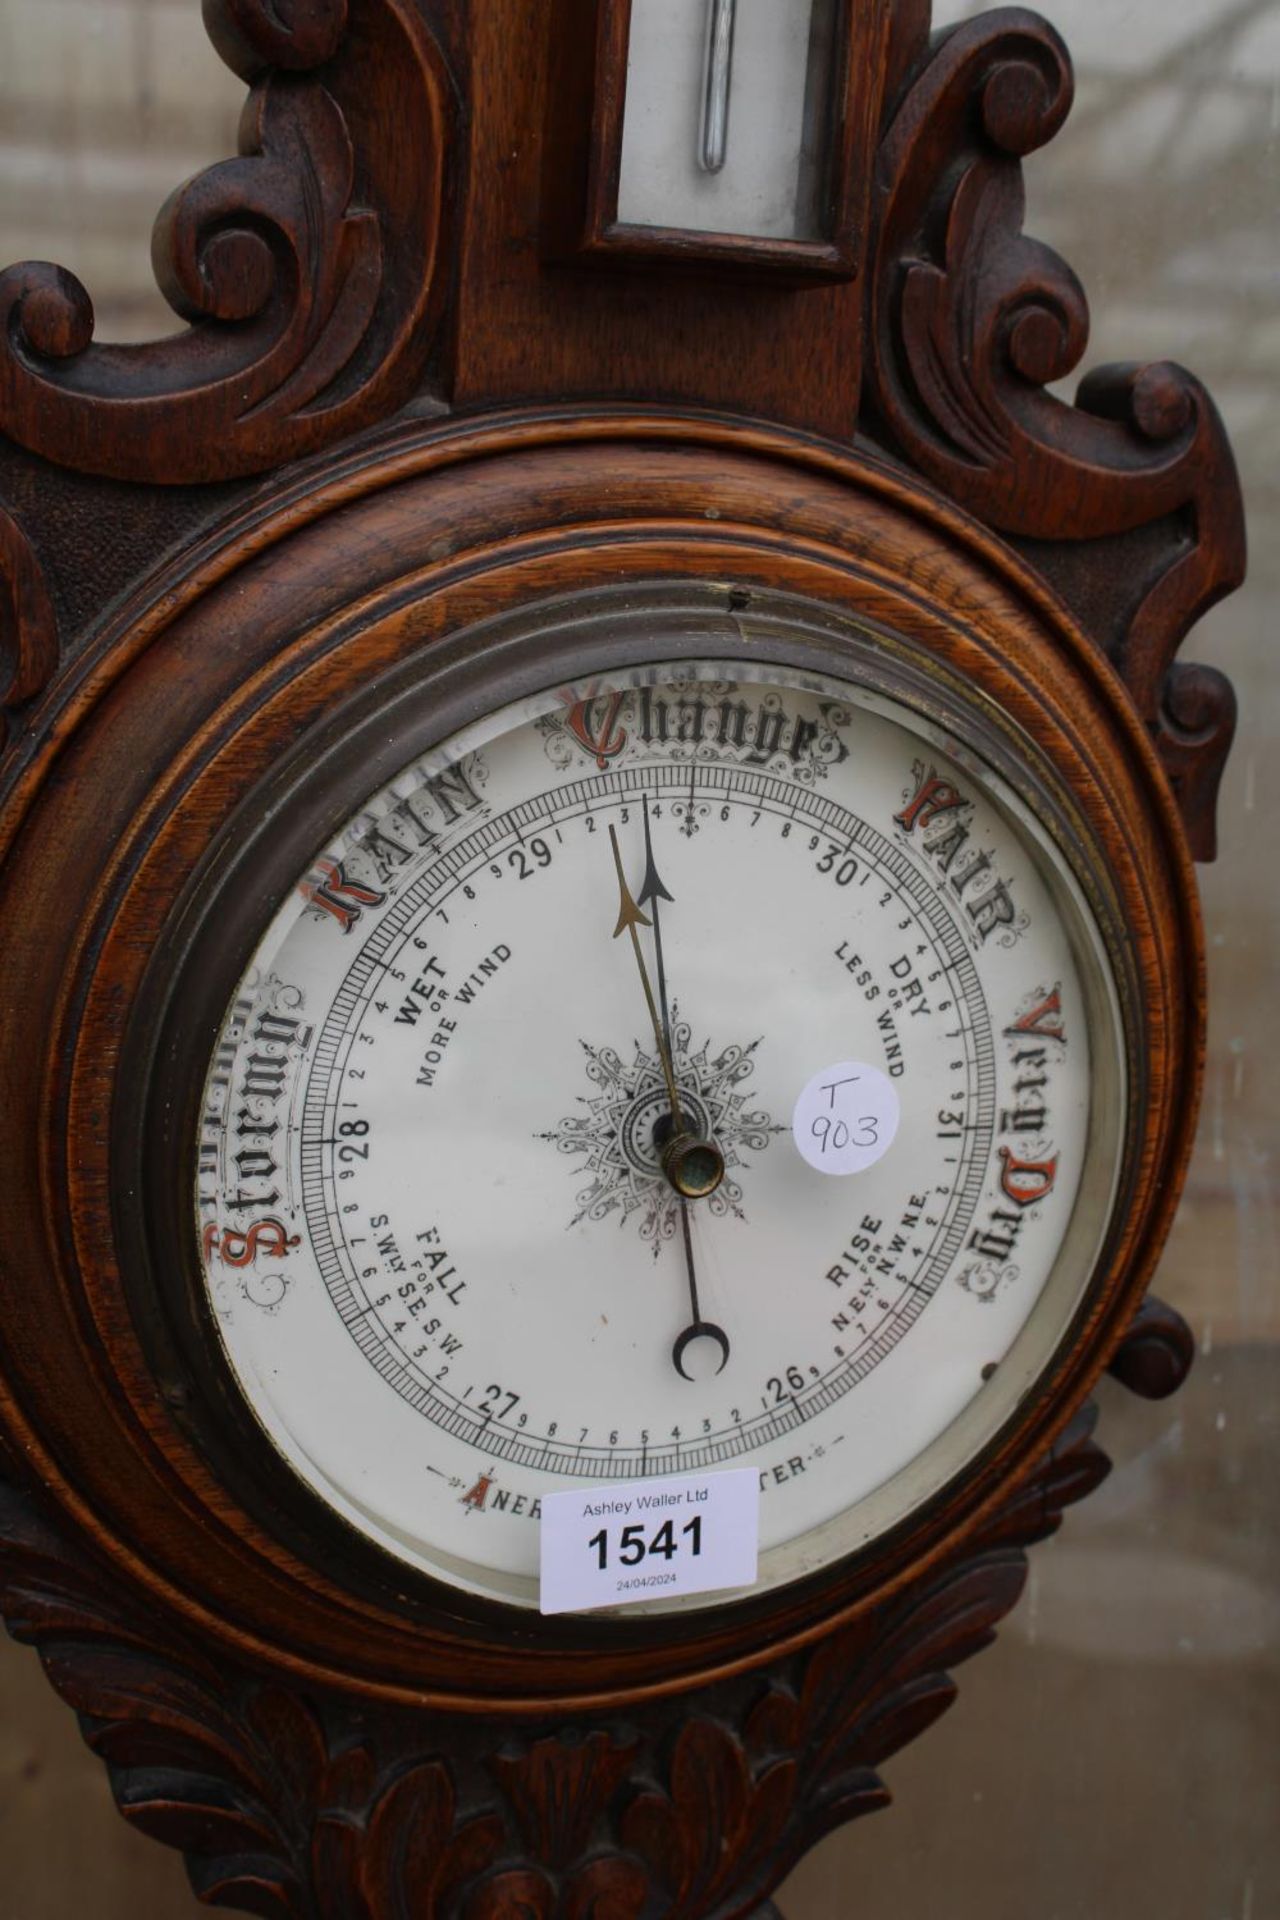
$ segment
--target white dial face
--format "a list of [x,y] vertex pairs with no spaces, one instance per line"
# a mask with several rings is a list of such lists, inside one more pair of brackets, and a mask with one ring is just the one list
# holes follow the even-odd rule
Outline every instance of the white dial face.
[[[316,860],[267,930],[231,1006],[206,1086],[196,1208],[208,1297],[232,1368],[263,1429],[313,1491],[374,1542],[457,1586],[535,1605],[540,1501],[548,1492],[706,1468],[751,1466],[761,1485],[761,1584],[791,1580],[872,1538],[947,1483],[1005,1422],[1053,1353],[1086,1287],[1114,1190],[1124,1103],[1118,1019],[1098,934],[1048,837],[979,760],[891,699],[796,670],[714,659],[650,667],[530,699],[488,717],[417,760],[358,812]],[[695,1140],[684,1196],[662,1167],[673,1135]]]

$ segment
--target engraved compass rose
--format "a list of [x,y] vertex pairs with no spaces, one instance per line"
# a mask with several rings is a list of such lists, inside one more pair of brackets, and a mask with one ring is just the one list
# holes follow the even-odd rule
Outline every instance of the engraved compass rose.
[[[579,1191],[571,1226],[617,1213],[621,1224],[638,1218],[641,1238],[652,1243],[656,1258],[659,1245],[676,1234],[680,1213],[679,1197],[664,1175],[662,1164],[663,1124],[669,1119],[670,1104],[663,1070],[655,1049],[636,1043],[629,1062],[613,1048],[593,1046],[583,1039],[587,1076],[597,1091],[581,1097],[582,1112],[568,1116],[538,1137],[586,1163],[573,1171],[590,1173],[590,1183]],[[732,1045],[713,1055],[708,1040],[693,1052],[691,1029],[675,1006],[672,1021],[672,1063],[684,1111],[698,1133],[719,1143],[727,1170],[744,1167],[743,1152],[764,1152],[773,1136],[786,1130],[763,1110],[749,1107],[745,1085],[752,1075],[758,1038],[747,1045]],[[727,1171],[723,1181],[705,1202],[714,1215],[744,1217],[741,1185]]]

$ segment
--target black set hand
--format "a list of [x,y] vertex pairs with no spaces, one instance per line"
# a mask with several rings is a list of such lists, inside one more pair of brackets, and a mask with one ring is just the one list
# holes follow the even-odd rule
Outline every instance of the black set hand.
[[[674,1072],[665,967],[661,936],[660,901],[675,902],[656,871],[646,797],[643,802],[646,861],[645,877],[638,902],[631,894],[624,877],[616,830],[609,826],[620,892],[620,909],[614,937],[629,931],[671,1106],[670,1136],[661,1150],[662,1169],[677,1193],[690,1297],[692,1320],[676,1340],[672,1352],[672,1363],[684,1379],[692,1379],[683,1365],[687,1350],[698,1339],[710,1338],[720,1349],[719,1373],[729,1360],[730,1342],[721,1327],[702,1318],[699,1305],[689,1209],[689,1200],[708,1196],[724,1177],[724,1157],[716,1145],[691,1131],[685,1122]],[[639,940],[638,927],[652,928],[658,975],[660,1011],[654,997]],[[641,911],[644,904],[651,906],[651,920]]]

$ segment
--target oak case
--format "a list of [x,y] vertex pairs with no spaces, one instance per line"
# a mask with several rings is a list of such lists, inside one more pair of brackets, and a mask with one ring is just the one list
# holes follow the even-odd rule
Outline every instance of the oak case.
[[[1238,577],[1242,555],[1234,471],[1211,402],[1178,368],[1111,370],[1067,410],[1042,391],[1083,346],[1082,304],[1065,268],[1021,237],[1018,156],[1051,135],[1070,101],[1066,55],[1033,15],[1002,13],[928,49],[921,9],[899,7],[889,42],[870,257],[859,285],[741,291],[681,270],[638,318],[626,275],[546,266],[534,207],[544,173],[496,167],[513,125],[541,125],[550,63],[540,32],[515,61],[487,10],[375,0],[282,30],[249,0],[210,7],[220,45],[252,82],[258,131],[286,125],[327,186],[322,231],[298,223],[290,167],[244,157],[213,199],[265,186],[273,220],[317,255],[259,307],[259,255],[215,247],[187,305],[205,315],[188,336],[124,360],[89,345],[79,293],[41,266],[3,276],[10,330],[0,389],[3,574],[13,662],[0,916],[10,1252],[1,1271],[4,1611],[81,1714],[130,1819],[187,1852],[205,1898],[269,1915],[570,1914],[575,1920],[748,1914],[821,1832],[885,1800],[874,1767],[949,1704],[948,1666],[980,1648],[1022,1587],[1022,1551],[1105,1473],[1085,1399],[1104,1366],[1146,1393],[1171,1391],[1191,1361],[1187,1328],[1143,1294],[1169,1224],[1194,1126],[1203,1020],[1200,936],[1188,842],[1211,850],[1213,793],[1233,721],[1226,683],[1172,659],[1193,615]],[[1121,1206],[1087,1305],[1043,1382],[969,1474],[867,1553],[803,1584],[700,1619],[536,1621],[443,1594],[318,1517],[269,1463],[199,1330],[180,1194],[190,1190],[192,1063],[206,1061],[242,941],[318,843],[309,817],[218,893],[227,820],[257,818],[264,848],[297,765],[323,754],[338,714],[376,715],[400,688],[445,720],[552,677],[530,648],[483,652],[485,624],[524,606],[656,581],[732,608],[787,594],[865,627],[888,665],[981,705],[995,756],[1045,769],[1072,864],[1092,888],[1122,989],[1133,1093]],[[433,104],[421,149],[403,166],[378,144],[376,118],[403,90]],[[92,558],[117,536],[130,558],[115,605],[90,620]],[[211,359],[242,346],[272,395],[235,416],[240,369],[210,382]],[[204,188],[162,228],[178,252],[200,232]],[[327,410],[310,406],[306,381],[333,369],[335,328],[347,353]],[[37,504],[46,461],[105,477],[67,476],[56,513]],[[406,250],[380,280],[372,265],[370,222]],[[459,94],[469,105],[468,172],[450,146]],[[715,356],[690,347],[700,324],[724,319]],[[253,355],[284,312],[272,364]],[[157,556],[151,508],[174,542]],[[347,287],[372,302],[357,327]]]
[[[42,1008],[24,1007],[22,1028],[51,1036],[7,1117],[11,1165],[43,1145],[55,1160],[19,1186],[33,1197],[65,1166],[73,1237],[45,1254],[66,1335],[56,1338],[49,1290],[17,1289],[5,1322],[47,1356],[30,1408],[54,1460],[96,1435],[78,1480],[112,1546],[150,1538],[155,1596],[195,1608],[203,1629],[329,1681],[347,1677],[397,1698],[425,1690],[449,1705],[537,1705],[634,1696],[778,1655],[921,1574],[989,1507],[1028,1452],[1049,1445],[1113,1350],[1161,1242],[1195,1106],[1199,942],[1181,840],[1148,745],[1112,675],[1033,581],[994,545],[881,468],[763,431],[733,433],[697,419],[548,418],[410,433],[364,453],[355,472],[309,474],[304,508],[220,538],[207,573],[186,568],[103,642],[93,701],[6,866],[7,929],[40,944]],[[384,1606],[357,1609],[345,1587],[297,1565],[250,1515],[233,1510],[178,1418],[193,1391],[182,1369],[148,1362],[121,1290],[127,1272],[135,1301],[163,1295],[180,1230],[171,1222],[163,1262],[140,1266],[136,1239],[172,1169],[135,1204],[148,1156],[120,1149],[145,1097],[138,1036],[152,1037],[155,980],[168,981],[188,896],[213,834],[235,807],[277,812],[280,759],[297,743],[317,755],[333,710],[407,661],[424,677],[454,666],[453,714],[476,705],[465,652],[472,623],[533,598],[642,578],[723,582],[724,599],[780,588],[862,615],[983,691],[997,728],[1024,730],[1063,777],[1118,892],[1114,920],[1131,930],[1133,1062],[1143,1137],[1132,1146],[1123,1227],[1085,1329],[1025,1427],[934,1515],[877,1560],[710,1631],[648,1633],[621,1625],[538,1628],[535,1669],[505,1622],[491,1647],[482,1625],[466,1633],[467,1661],[415,1595],[413,1640],[384,1608],[395,1582],[374,1581]],[[170,1044],[206,1058],[226,987],[215,975],[203,1006],[176,1008]],[[509,692],[547,681],[547,663],[518,655],[486,667]],[[304,817],[277,864],[285,875],[304,865],[320,834]],[[147,1510],[159,1498],[167,1510],[158,1534]],[[371,761],[362,779],[370,791],[384,771]],[[289,1533],[284,1494],[272,1519]],[[606,1664],[621,1642],[626,1667]]]

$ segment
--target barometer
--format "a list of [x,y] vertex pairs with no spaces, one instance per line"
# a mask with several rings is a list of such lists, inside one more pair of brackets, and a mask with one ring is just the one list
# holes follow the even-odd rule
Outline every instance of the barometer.
[[816,1839],[888,1799],[877,1770],[951,1702],[951,1668],[985,1646],[1022,1589],[1027,1549],[1106,1474],[1089,1396],[1104,1370],[1152,1397],[1181,1383],[1193,1336],[1147,1289],[1175,1210],[1195,1123],[1205,1006],[1192,857],[1208,858],[1234,707],[1223,676],[1175,658],[1195,616],[1240,579],[1239,490],[1222,426],[1203,386],[1169,363],[1104,368],[1058,399],[1088,335],[1079,282],[1022,228],[1021,158],[1051,138],[1071,104],[1066,50],[1034,15],[1005,9],[930,39],[925,7],[837,0],[554,0],[554,4],[205,0],[215,44],[250,87],[239,155],[171,196],[154,251],[186,332],[124,349],[95,344],[88,291],[42,261],[0,273],[0,606],[5,666],[0,849],[0,1152],[7,1192],[0,1280],[0,1601],[11,1629],[38,1644],[135,1824],[184,1851],[204,1899],[280,1920],[747,1920]]
[[[190,1179],[208,1314],[223,1356],[266,1435],[315,1497],[369,1539],[444,1582],[524,1606],[536,1604],[538,1522],[548,1492],[748,1465],[762,1493],[762,1588],[794,1580],[853,1552],[944,1488],[1016,1412],[1076,1320],[1109,1232],[1128,1125],[1118,936],[1097,854],[1075,835],[1048,768],[957,687],[812,606],[752,602],[733,614],[655,586],[603,605],[532,611],[485,640],[547,663],[589,643],[622,664],[503,703],[443,737],[430,695],[413,688],[384,723],[405,763],[366,793],[365,719],[290,787],[288,806],[326,829],[267,925],[252,929],[207,1069]],[[222,950],[246,863],[262,883],[279,816],[266,834],[232,820],[218,900],[206,903]]]

